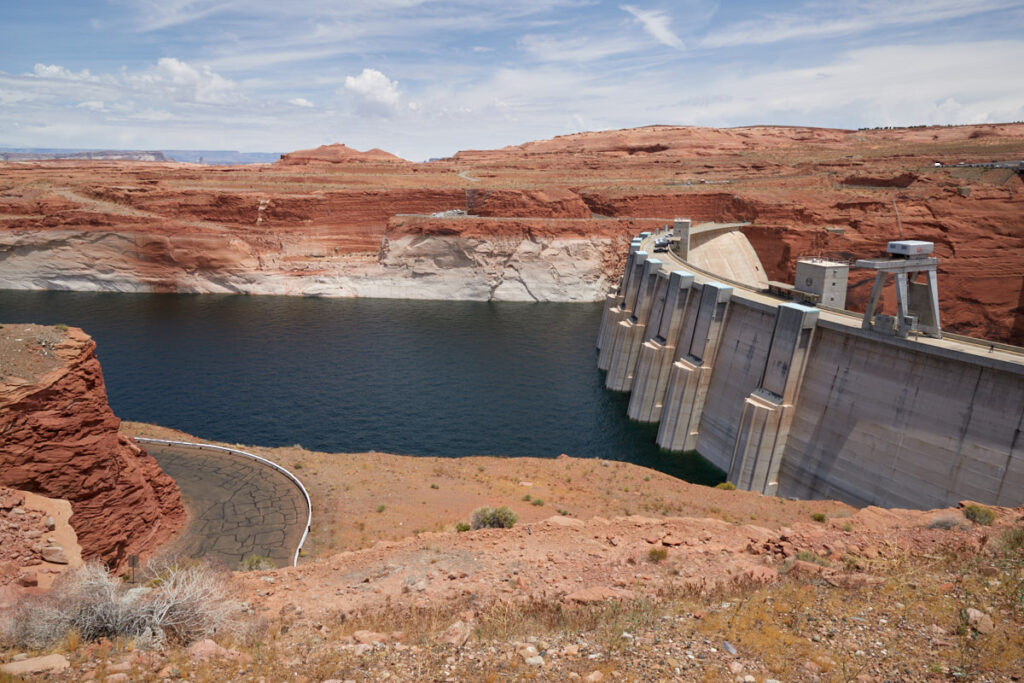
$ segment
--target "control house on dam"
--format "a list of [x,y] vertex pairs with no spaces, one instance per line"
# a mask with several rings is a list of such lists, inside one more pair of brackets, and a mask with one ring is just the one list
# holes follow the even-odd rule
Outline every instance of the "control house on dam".
[[[793,285],[767,281],[757,255],[736,224],[694,224],[678,218],[671,229],[633,239],[621,282],[606,300],[596,347],[608,389],[630,393],[628,416],[638,421],[658,424],[657,444],[668,451],[696,451],[727,473],[727,479],[741,489],[794,498],[833,498],[859,506],[928,508],[952,505],[966,499],[994,505],[1019,506],[1024,499],[1024,349],[943,333],[939,314],[935,257],[930,243],[910,240],[891,242],[884,257],[859,260],[853,265],[877,273],[866,314],[844,311],[849,262],[802,258]],[[884,288],[896,287],[896,315],[877,312]]]

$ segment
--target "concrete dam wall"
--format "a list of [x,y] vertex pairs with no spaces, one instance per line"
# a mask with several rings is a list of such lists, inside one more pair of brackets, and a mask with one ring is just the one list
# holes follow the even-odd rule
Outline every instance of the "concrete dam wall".
[[630,393],[629,416],[638,421],[659,423],[658,444],[669,451],[695,450],[727,473],[728,480],[740,488],[789,497],[839,499],[852,504],[926,508],[946,506],[964,499],[1013,507],[1024,502],[1024,356],[1012,349],[989,347],[953,339],[902,339],[862,329],[860,318],[777,299],[699,271],[672,253],[648,255],[653,237],[634,240],[620,287],[607,299],[598,341],[600,369],[607,370],[607,388]]

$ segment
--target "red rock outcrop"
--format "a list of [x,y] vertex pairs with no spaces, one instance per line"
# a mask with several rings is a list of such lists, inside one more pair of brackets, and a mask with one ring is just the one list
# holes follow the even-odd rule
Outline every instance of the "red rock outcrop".
[[70,504],[65,500],[50,499],[36,494],[0,486],[0,615],[12,608],[21,597],[27,594],[36,594],[48,590],[58,576],[68,569],[81,566],[82,558],[76,535],[69,522],[72,513]]
[[4,325],[0,331],[0,484],[70,501],[73,512],[71,522],[86,559],[98,559],[118,569],[130,554],[146,555],[168,540],[186,519],[177,484],[161,471],[156,461],[132,441],[118,433],[119,421],[108,406],[102,371],[94,352],[96,343],[77,327],[63,330],[35,325]]
[[314,149],[301,150],[283,155],[279,163],[286,165],[304,165],[313,163],[383,162],[394,163],[408,163],[404,159],[380,149],[374,148],[363,152],[350,148],[343,144],[336,143],[328,145],[323,145]]

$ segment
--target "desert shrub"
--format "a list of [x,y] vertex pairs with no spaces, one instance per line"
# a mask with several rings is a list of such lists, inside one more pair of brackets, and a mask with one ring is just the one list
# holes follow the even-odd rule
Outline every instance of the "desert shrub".
[[457,532],[463,532],[471,530],[471,525],[466,522],[457,522],[455,528]]
[[654,547],[649,550],[647,556],[648,561],[655,563],[659,563],[663,561],[667,558],[667,549],[662,547]]
[[818,512],[811,515],[812,520],[820,523],[824,523],[827,518],[825,514]]
[[160,628],[170,639],[183,643],[189,643],[211,635],[221,628],[236,609],[235,605],[228,597],[227,577],[204,564],[193,564],[186,566],[171,564],[163,568],[152,567],[147,571],[153,578],[150,583],[155,585],[151,594],[146,597],[147,612],[154,626]]
[[533,499],[531,502],[532,505],[537,506],[542,506],[545,504],[543,500],[538,498],[537,499]]
[[962,522],[962,518],[950,515],[941,515],[932,519],[928,525],[929,529],[951,530],[959,526]]
[[829,561],[813,552],[803,550],[797,552],[795,559],[816,564],[826,567],[831,566]]
[[243,558],[239,565],[239,571],[254,571],[274,569],[276,566],[273,560],[270,558],[256,554],[252,554]]
[[995,519],[995,514],[990,508],[980,505],[972,503],[964,508],[963,514],[969,520],[978,524],[987,526],[992,524]]
[[55,329],[62,332],[67,332],[69,328],[68,325],[64,324],[58,324],[54,325]]
[[28,598],[19,603],[3,639],[15,647],[37,649],[51,647],[73,631],[85,642],[106,638],[130,638],[142,645],[156,645],[165,639],[186,643],[213,635],[237,609],[228,598],[225,579],[206,565],[196,564],[188,566],[169,565],[147,573],[151,578],[145,586],[130,587],[98,564],[87,564],[61,575],[48,595]]
[[1024,547],[1024,527],[1012,527],[1004,531],[1000,537],[999,542],[1002,549],[1008,551],[1013,551]]
[[736,486],[730,482],[726,481],[722,482],[715,486],[715,488],[725,490],[735,490]]
[[515,512],[504,506],[497,508],[483,507],[479,508],[472,513],[471,520],[471,525],[472,529],[488,528],[510,528],[514,526],[518,518]]

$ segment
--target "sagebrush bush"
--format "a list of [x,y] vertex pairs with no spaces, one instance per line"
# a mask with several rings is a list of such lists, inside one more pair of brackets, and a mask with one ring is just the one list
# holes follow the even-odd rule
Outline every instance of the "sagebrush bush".
[[963,514],[969,520],[978,524],[987,526],[992,524],[995,519],[995,514],[990,508],[980,505],[971,503],[964,508]]
[[660,547],[654,547],[649,550],[647,555],[648,561],[655,563],[659,563],[663,561],[667,558],[668,552],[666,548]]
[[261,555],[254,554],[244,557],[239,566],[239,571],[254,571],[274,569],[276,565],[272,559]]
[[932,519],[928,525],[929,529],[951,530],[961,525],[962,518],[949,515],[941,515]]
[[812,552],[803,550],[796,553],[796,559],[801,561],[813,563],[825,567],[830,567],[830,561]]
[[1012,527],[1004,531],[1001,535],[999,540],[1003,550],[1010,551],[1014,551],[1024,547],[1024,527]]
[[720,483],[715,486],[715,488],[725,490],[735,490],[736,486],[730,482],[726,481]]
[[91,563],[67,572],[60,577],[47,595],[30,597],[20,602],[2,639],[16,647],[38,649],[51,647],[73,631],[84,642],[122,637],[135,640],[141,646],[157,645],[166,639],[186,644],[215,633],[237,609],[228,596],[226,578],[205,565],[195,564],[185,566],[169,564],[147,570],[148,583],[133,587],[108,573],[102,565]]
[[471,525],[472,529],[490,528],[510,528],[514,526],[518,518],[515,512],[504,506],[496,508],[484,507],[479,508],[472,513],[471,520]]

